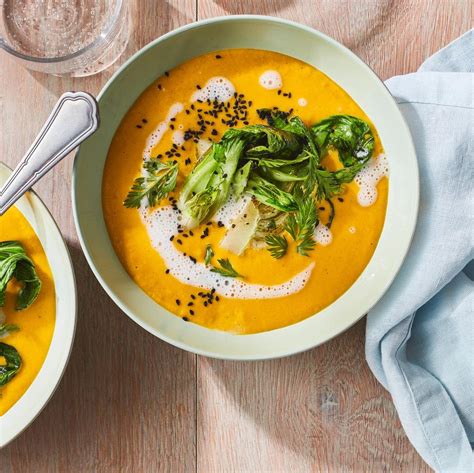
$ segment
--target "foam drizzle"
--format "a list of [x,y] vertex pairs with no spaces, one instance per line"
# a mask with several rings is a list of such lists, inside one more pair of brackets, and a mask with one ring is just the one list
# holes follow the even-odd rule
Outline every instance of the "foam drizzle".
[[316,227],[314,233],[314,238],[317,244],[319,244],[323,246],[327,246],[332,243],[333,237],[331,230],[325,225],[321,223],[319,223]]
[[175,102],[170,108],[166,117],[164,121],[160,122],[154,130],[148,137],[146,143],[145,149],[143,154],[143,158],[145,161],[150,159],[153,148],[158,145],[162,138],[165,133],[168,129],[171,119],[176,117],[184,108],[183,104],[179,102]]
[[259,84],[264,88],[268,90],[279,89],[281,88],[283,84],[281,76],[278,71],[272,70],[266,70],[259,78]]
[[354,181],[359,185],[358,202],[361,206],[366,207],[373,205],[376,202],[378,194],[377,189],[377,185],[382,178],[389,175],[389,169],[388,160],[385,154],[380,154],[375,158],[371,158],[367,164],[355,177]]
[[233,96],[235,92],[235,88],[231,81],[224,77],[216,76],[209,79],[205,86],[192,94],[191,98],[191,102],[195,102],[199,100],[204,102],[208,100],[217,100],[220,102],[224,102],[230,100]]
[[139,212],[146,227],[153,247],[159,252],[171,274],[182,283],[208,290],[215,288],[217,293],[225,297],[243,299],[265,299],[283,297],[299,292],[304,288],[311,275],[314,263],[310,264],[307,268],[286,282],[276,285],[269,285],[251,284],[238,279],[228,278],[212,272],[202,263],[193,263],[189,258],[178,251],[170,240],[179,222],[177,213],[170,207],[162,207],[150,212],[143,205]]
[[174,131],[172,137],[172,142],[178,146],[182,146],[185,142],[184,136],[184,132],[180,129]]

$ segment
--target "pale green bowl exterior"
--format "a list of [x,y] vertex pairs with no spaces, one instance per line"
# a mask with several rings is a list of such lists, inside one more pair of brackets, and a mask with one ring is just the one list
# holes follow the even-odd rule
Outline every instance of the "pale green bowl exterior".
[[[174,345],[192,352],[218,358],[248,360],[275,358],[307,350],[336,336],[360,319],[380,298],[394,279],[408,250],[416,223],[419,193],[418,170],[414,148],[408,128],[395,102],[383,84],[367,65],[345,47],[314,29],[284,20],[269,17],[245,15],[217,18],[188,25],[171,32],[152,42],[130,58],[108,82],[99,96],[102,128],[80,147],[75,161],[73,183],[74,216],[82,247],[93,271],[108,294],[126,314],[151,333]],[[242,336],[210,330],[191,323],[186,323],[157,304],[136,285],[123,268],[112,247],[105,225],[101,203],[101,187],[104,164],[112,137],[126,112],[148,85],[165,72],[193,57],[212,51],[229,48],[250,48],[276,51],[296,58],[315,66],[343,87],[365,111],[377,128],[390,163],[389,200],[385,225],[377,248],[368,266],[350,289],[336,301],[318,314],[291,326],[259,334]]]

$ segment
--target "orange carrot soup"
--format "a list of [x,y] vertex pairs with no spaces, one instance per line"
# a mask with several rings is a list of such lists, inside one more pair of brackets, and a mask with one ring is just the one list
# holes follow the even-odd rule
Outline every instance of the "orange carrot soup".
[[4,414],[16,403],[29,387],[39,372],[48,352],[55,325],[55,291],[52,274],[45,253],[39,240],[34,231],[22,214],[15,208],[11,208],[0,219],[0,415]]
[[388,189],[388,168],[380,139],[369,119],[349,95],[319,70],[294,58],[268,51],[236,49],[215,52],[195,58],[164,74],[142,94],[125,116],[112,141],[104,170],[102,201],[108,231],[117,255],[133,280],[156,302],[186,322],[237,334],[248,334],[271,330],[293,324],[317,313],[340,297],[359,277],[373,254],[384,224]]

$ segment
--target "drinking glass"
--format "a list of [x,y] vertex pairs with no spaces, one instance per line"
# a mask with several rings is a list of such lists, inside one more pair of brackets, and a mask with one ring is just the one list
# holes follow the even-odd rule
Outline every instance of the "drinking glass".
[[0,0],[0,47],[29,69],[57,75],[67,75],[77,77],[92,75],[105,69],[115,62],[124,50],[128,41],[130,24],[127,0]]

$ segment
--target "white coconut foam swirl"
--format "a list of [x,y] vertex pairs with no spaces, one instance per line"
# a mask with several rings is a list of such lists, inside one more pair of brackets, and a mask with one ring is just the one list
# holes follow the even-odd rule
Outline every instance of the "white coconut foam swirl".
[[201,89],[194,92],[191,98],[191,102],[195,102],[199,100],[204,102],[208,100],[217,100],[220,102],[225,102],[231,99],[235,92],[235,87],[226,77],[217,76],[208,80],[205,86]]
[[146,226],[153,247],[159,252],[171,274],[182,283],[209,290],[215,288],[216,292],[225,297],[243,299],[264,299],[284,297],[301,291],[305,286],[311,275],[314,263],[310,264],[307,268],[289,280],[279,285],[264,285],[247,283],[238,279],[224,277],[216,273],[212,273],[203,263],[193,263],[189,257],[178,251],[170,240],[176,231],[179,222],[176,212],[170,207],[162,207],[150,212],[142,205],[140,212],[143,221]]
[[163,136],[168,129],[171,120],[177,116],[184,109],[184,105],[179,102],[175,102],[170,108],[166,117],[164,121],[160,122],[154,130],[148,137],[146,143],[145,149],[143,155],[143,159],[146,161],[150,159],[153,148],[159,144]]
[[371,158],[370,160],[359,173],[355,176],[354,181],[359,185],[358,202],[361,206],[367,207],[373,205],[376,201],[378,196],[377,185],[381,179],[389,174],[389,169],[388,160],[385,154],[381,154],[375,158]]

